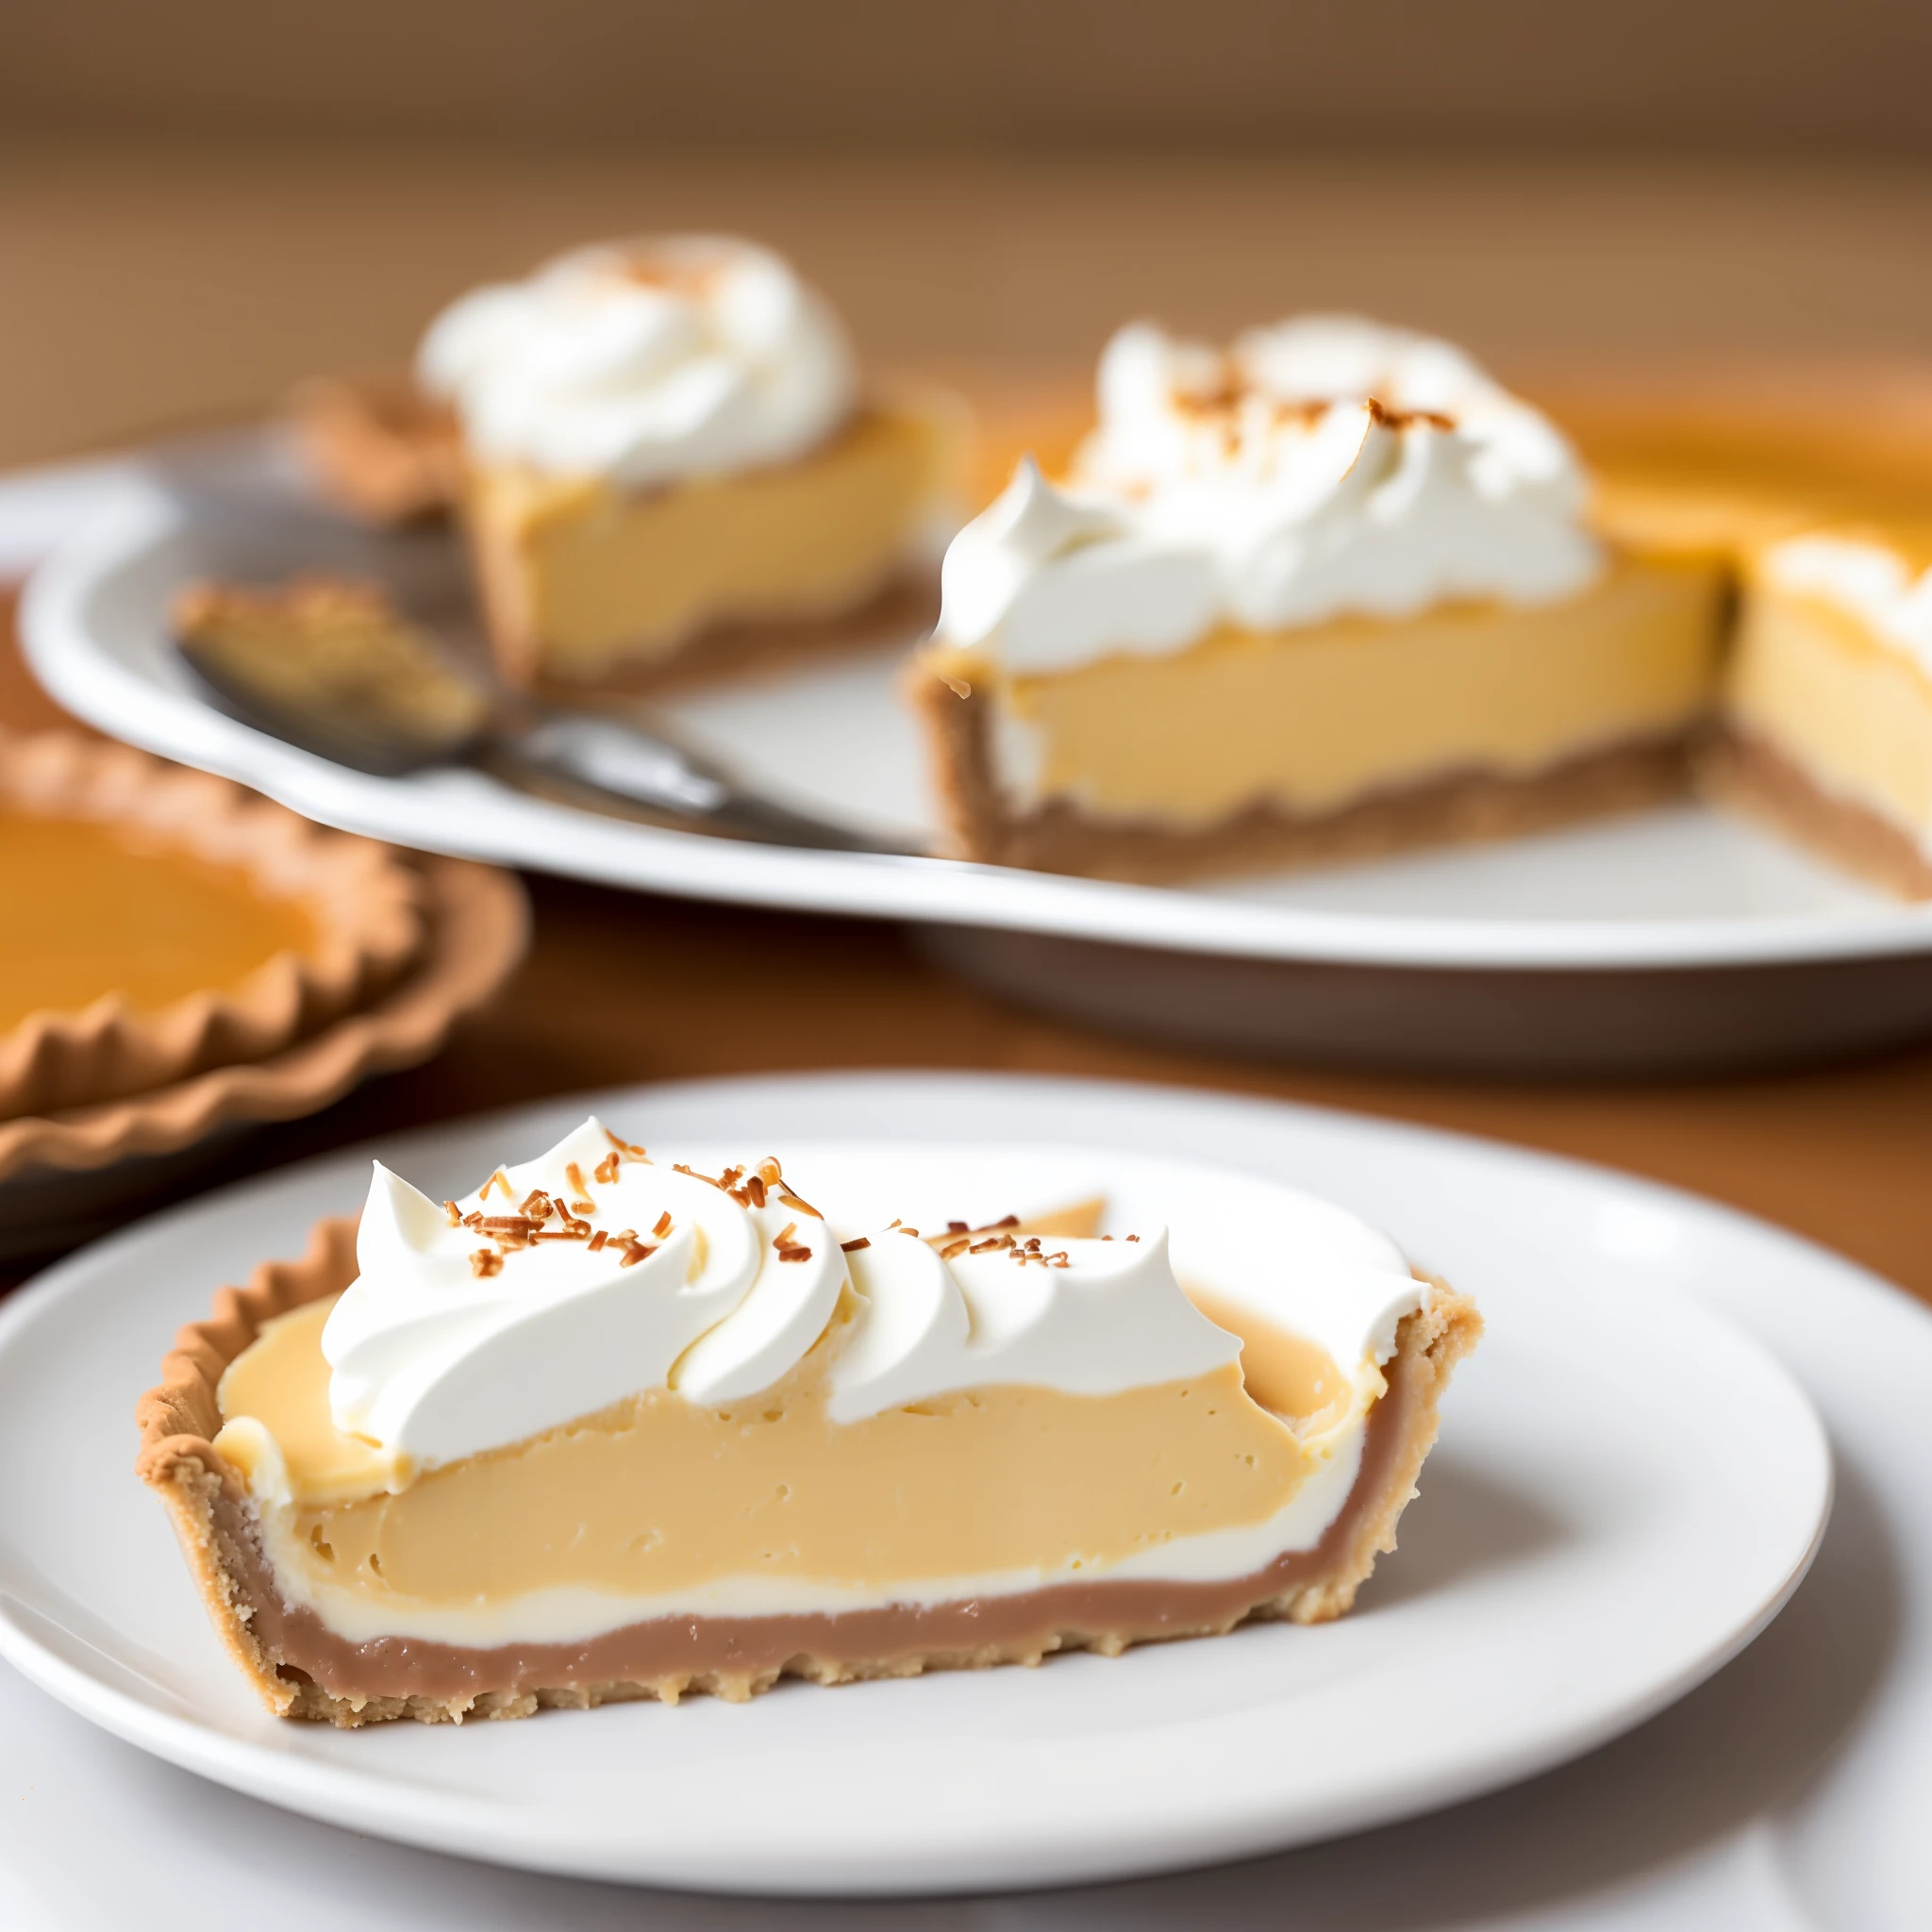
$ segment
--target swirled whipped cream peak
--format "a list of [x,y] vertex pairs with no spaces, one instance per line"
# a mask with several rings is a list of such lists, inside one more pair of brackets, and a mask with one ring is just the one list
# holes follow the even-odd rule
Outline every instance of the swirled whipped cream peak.
[[422,1469],[524,1441],[656,1389],[710,1408],[774,1388],[824,1341],[827,1416],[836,1424],[977,1386],[1023,1385],[1105,1395],[1210,1371],[1237,1359],[1241,1344],[1201,1314],[1174,1280],[1164,1228],[1120,1240],[1030,1236],[1011,1225],[924,1233],[897,1222],[843,1240],[770,1158],[726,1167],[715,1176],[650,1158],[592,1118],[536,1160],[498,1171],[463,1200],[435,1202],[377,1163],[358,1235],[358,1278],[340,1297],[322,1334],[334,1426]]
[[730,237],[670,236],[591,247],[566,255],[518,282],[485,286],[464,295],[434,320],[418,351],[417,371],[421,386],[457,407],[472,454],[486,463],[524,466],[550,475],[595,476],[633,488],[787,462],[804,455],[843,425],[858,399],[857,365],[843,328],[828,302],[774,252]]
[[1585,477],[1556,427],[1446,342],[1352,317],[1306,317],[1246,333],[1226,350],[1174,338],[1148,323],[1124,328],[1102,354],[1098,380],[1099,421],[1061,487],[1024,464],[1008,491],[957,538],[944,566],[941,641],[991,653],[1015,674],[1060,672],[1116,653],[1168,654],[1187,649],[1222,626],[1271,631],[1343,616],[1403,617],[1448,601],[1556,602],[1585,590],[1606,567],[1602,548],[1584,525]]

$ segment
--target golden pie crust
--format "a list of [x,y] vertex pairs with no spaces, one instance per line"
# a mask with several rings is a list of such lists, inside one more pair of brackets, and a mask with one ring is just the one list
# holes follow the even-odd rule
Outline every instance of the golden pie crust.
[[382,845],[322,828],[226,781],[171,766],[122,746],[60,731],[0,737],[0,808],[12,815],[122,828],[144,842],[245,873],[252,891],[269,901],[303,907],[316,934],[311,944],[276,951],[232,987],[211,987],[149,1011],[137,1011],[116,993],[67,1009],[36,1010],[0,1037],[0,1122],[107,1102],[154,1091],[222,1066],[259,1061],[374,1000],[419,957],[425,940],[421,877]]
[[1092,1589],[1059,1587],[921,1614],[936,1642],[863,1657],[812,1647],[847,1618],[758,1619],[781,1629],[775,1648],[743,1657],[738,1667],[561,1681],[429,1694],[335,1695],[280,1656],[276,1631],[290,1612],[265,1595],[274,1590],[244,1479],[211,1445],[223,1421],[217,1395],[222,1375],[273,1317],[341,1291],[356,1276],[355,1217],[319,1221],[300,1260],[263,1263],[245,1288],[221,1290],[209,1319],[184,1326],[162,1365],[162,1379],[136,1406],[142,1442],[136,1472],[164,1501],[196,1584],[226,1650],[274,1713],[352,1727],[398,1718],[428,1723],[530,1716],[540,1709],[652,1698],[672,1702],[696,1690],[741,1701],[792,1674],[826,1684],[1015,1662],[1036,1664],[1050,1652],[1086,1648],[1115,1656],[1133,1642],[1222,1633],[1252,1618],[1324,1623],[1346,1612],[1379,1555],[1395,1548],[1395,1528],[1437,1433],[1440,1398],[1455,1364],[1476,1343],[1483,1324],[1473,1304],[1439,1281],[1426,1307],[1402,1321],[1351,1502],[1321,1542],[1272,1595],[1216,1606],[1187,1597],[1198,1585],[1103,1585],[1098,1588],[1185,1598],[1177,1611],[1106,1616],[1095,1628],[1074,1605]]

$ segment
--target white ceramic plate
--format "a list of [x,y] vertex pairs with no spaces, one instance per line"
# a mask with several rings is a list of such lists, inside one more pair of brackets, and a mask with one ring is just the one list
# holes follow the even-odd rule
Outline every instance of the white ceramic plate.
[[[54,1695],[125,1740],[240,1790],[365,1832],[519,1865],[702,1889],[804,1892],[953,1890],[1117,1876],[1257,1853],[1396,1819],[1523,1777],[1591,1747],[1680,1695],[1750,1640],[1805,1573],[1827,1510],[1831,1463],[1811,1405],[1767,1352],[1709,1306],[1779,1293],[1727,1217],[1631,1183],[1471,1143],[1295,1109],[1130,1088],[941,1075],[800,1078],[639,1091],[596,1102],[608,1120],[662,1146],[740,1141],[788,1150],[831,1136],[891,1143],[923,1192],[932,1142],[1048,1145],[1077,1185],[1099,1146],[1122,1151],[1122,1202],[1139,1215],[1166,1208],[1182,1239],[1203,1195],[1193,1160],[1305,1183],[1387,1226],[1420,1263],[1457,1277],[1484,1306],[1491,1332],[1453,1391],[1422,1501],[1354,1618],[1315,1630],[1262,1624],[1226,1638],[1013,1670],[837,1690],[791,1685],[747,1707],[634,1705],[523,1724],[340,1733],[269,1720],[219,1653],[157,1505],[130,1476],[130,1409],[174,1328],[261,1256],[297,1251],[309,1220],[360,1199],[368,1149],[305,1165],[159,1217],[68,1260],[0,1314],[0,1466],[34,1473],[12,1488],[0,1559],[0,1649]],[[453,1190],[500,1158],[546,1144],[586,1110],[581,1099],[398,1140],[382,1156],[431,1189]]]

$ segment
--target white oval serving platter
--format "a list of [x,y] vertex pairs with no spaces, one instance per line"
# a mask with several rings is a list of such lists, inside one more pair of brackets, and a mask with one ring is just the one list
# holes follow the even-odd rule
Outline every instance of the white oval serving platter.
[[[210,704],[171,649],[167,611],[180,584],[200,575],[260,581],[320,566],[375,575],[455,630],[471,622],[460,559],[446,532],[373,536],[316,508],[275,440],[249,432],[180,447],[111,479],[29,583],[20,621],[31,665],[61,705],[112,736],[249,784],[320,822],[419,848],[685,896],[913,922],[945,961],[1017,997],[1091,1020],[1224,1046],[1318,1058],[1499,1072],[1627,1073],[1707,1069],[1856,1051],[1932,1030],[1932,907],[1893,903],[1736,819],[1687,805],[1507,842],[1318,872],[1176,889],[1132,886],[931,858],[772,847],[604,818],[519,791],[471,768],[387,779],[350,770],[250,728]],[[764,791],[856,827],[916,841],[932,829],[917,739],[895,695],[895,662],[876,657],[663,706],[679,726]]]

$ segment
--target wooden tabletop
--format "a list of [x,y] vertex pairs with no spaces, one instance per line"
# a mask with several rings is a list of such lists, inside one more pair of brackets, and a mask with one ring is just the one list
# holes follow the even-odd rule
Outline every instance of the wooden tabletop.
[[[8,350],[0,372],[0,462],[51,457],[212,410],[258,408],[303,372],[400,359],[422,319],[453,288],[588,235],[664,225],[748,227],[796,252],[833,291],[871,354],[1050,372],[1086,365],[1108,325],[1140,309],[1216,330],[1295,305],[1358,306],[1448,330],[1509,366],[1569,352],[1892,358],[1932,351],[1932,170],[1901,167],[1745,169],[1735,163],[1227,160],[717,161],[306,151],[125,153],[95,145],[0,152],[0,280]],[[595,1085],[785,1069],[926,1067],[1017,1070],[1214,1087],[1411,1119],[1600,1161],[1714,1195],[1828,1244],[1932,1298],[1932,1045],[1857,1065],[1690,1085],[1519,1087],[1341,1074],[1214,1058],[1091,1033],[1021,1010],[948,978],[891,924],[705,906],[534,877],[535,945],[509,993],[431,1065],[373,1083],[315,1120],[265,1132],[223,1171],[230,1174],[381,1131]],[[45,723],[52,708],[0,648],[0,722]]]
[[[375,1080],[315,1119],[268,1130],[217,1171],[223,1180],[376,1134],[577,1090],[630,1082],[827,1068],[933,1068],[1018,1071],[1197,1086],[1350,1108],[1436,1124],[1599,1161],[1716,1196],[1834,1247],[1932,1299],[1932,1046],[1845,1067],[1689,1085],[1513,1086],[1351,1074],[1204,1056],[1089,1032],[1030,1014],[954,980],[921,957],[903,930],[890,924],[708,906],[533,875],[535,939],[526,962],[495,1008],[463,1025],[444,1054],[423,1068]],[[31,727],[59,717],[13,656],[9,627],[0,657],[0,723]]]

